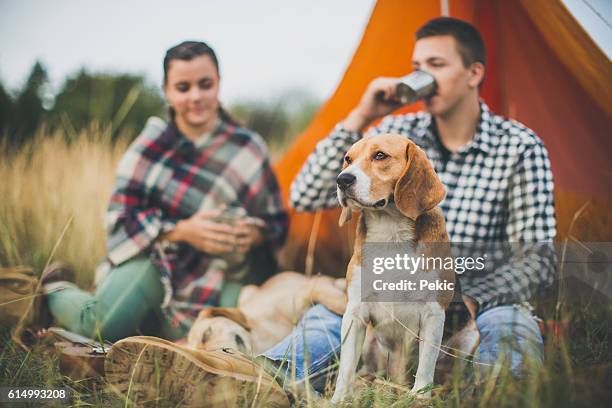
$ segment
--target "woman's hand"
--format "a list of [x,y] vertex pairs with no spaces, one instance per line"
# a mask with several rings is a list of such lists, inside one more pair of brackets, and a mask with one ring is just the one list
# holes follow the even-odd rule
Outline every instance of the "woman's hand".
[[246,220],[241,220],[236,222],[235,226],[238,237],[237,246],[237,252],[241,254],[248,252],[251,248],[259,245],[263,242],[264,238],[260,227],[255,225],[250,222]]
[[213,221],[213,219],[221,215],[222,209],[217,209],[213,210],[202,210],[197,212],[189,218],[178,222],[174,230],[165,235],[163,238],[174,242],[183,241],[204,252],[215,255],[220,255],[233,252],[238,245],[238,241],[237,228],[229,225]]
[[173,242],[185,242],[204,252],[215,255],[222,255],[235,252],[242,254],[248,252],[251,248],[260,244],[263,240],[263,236],[260,228],[246,220],[237,221],[233,226],[223,223],[212,221],[223,213],[223,209],[216,209],[214,210],[202,210],[197,212],[189,218],[178,222],[174,230],[163,236],[163,238]]

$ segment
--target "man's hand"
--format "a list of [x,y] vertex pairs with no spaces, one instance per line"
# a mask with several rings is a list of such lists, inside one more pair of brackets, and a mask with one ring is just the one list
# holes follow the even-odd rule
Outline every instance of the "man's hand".
[[379,77],[374,80],[370,83],[357,106],[348,116],[343,122],[344,127],[349,131],[355,131],[360,132],[366,127],[375,119],[388,114],[399,108],[402,105],[396,95],[396,88],[399,78]]
[[462,295],[463,300],[469,312],[472,319],[475,320],[478,309],[478,306],[476,302],[470,297],[466,295]]

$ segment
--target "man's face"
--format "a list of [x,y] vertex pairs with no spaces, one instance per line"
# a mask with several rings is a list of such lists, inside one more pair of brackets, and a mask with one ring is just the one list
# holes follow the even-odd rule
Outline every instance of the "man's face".
[[412,60],[414,69],[423,69],[433,75],[437,83],[437,90],[434,95],[425,100],[426,109],[434,116],[444,116],[450,112],[467,96],[477,88],[479,79],[475,80],[473,70],[465,67],[457,46],[456,40],[450,35],[442,35],[423,38],[416,42]]

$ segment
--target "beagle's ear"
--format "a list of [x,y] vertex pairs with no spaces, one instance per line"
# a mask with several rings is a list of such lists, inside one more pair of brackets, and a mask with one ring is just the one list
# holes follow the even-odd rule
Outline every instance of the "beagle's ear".
[[199,320],[214,317],[224,317],[229,319],[233,321],[241,326],[247,330],[251,331],[251,328],[247,321],[246,316],[238,308],[234,307],[213,307],[202,310],[199,314],[197,320]]
[[413,142],[409,142],[406,149],[406,164],[398,181],[395,186],[394,193],[394,200],[397,207],[404,215],[411,219],[415,220],[422,214],[432,209],[442,201],[446,193],[444,186],[440,180],[424,152],[417,146]]
[[341,228],[344,224],[352,219],[352,210],[348,207],[343,207],[342,210],[341,214],[339,218],[339,225]]

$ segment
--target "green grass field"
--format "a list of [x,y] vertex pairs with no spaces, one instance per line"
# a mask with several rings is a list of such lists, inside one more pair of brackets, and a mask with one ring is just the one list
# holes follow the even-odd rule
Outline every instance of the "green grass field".
[[[0,266],[30,265],[39,273],[49,261],[59,259],[66,261],[78,271],[77,283],[84,288],[91,284],[95,267],[104,253],[104,235],[102,219],[112,186],[116,162],[126,147],[125,143],[112,146],[104,135],[81,137],[69,144],[65,143],[62,136],[41,134],[20,153],[0,157]],[[458,407],[526,407],[607,406],[611,398],[612,358],[612,306],[608,298],[596,296],[592,289],[586,288],[570,293],[564,288],[551,291],[540,307],[545,319],[554,318],[554,311],[558,305],[560,321],[567,322],[567,330],[557,336],[548,335],[546,339],[546,361],[544,367],[534,370],[520,380],[513,379],[506,368],[500,367],[477,387],[462,371],[453,372],[445,383],[434,385],[431,406]],[[57,357],[38,348],[27,354],[11,341],[8,329],[3,327],[0,331],[0,387],[65,387],[71,390],[71,406],[125,406],[130,404],[109,391],[102,380],[74,381],[59,374]],[[386,383],[383,377],[372,383],[364,384],[347,406],[366,407],[392,407],[427,406],[408,395],[404,386]],[[327,406],[327,401],[308,397],[304,406]],[[265,402],[245,400],[243,406],[265,406]],[[333,388],[330,383],[326,397],[330,399]]]

